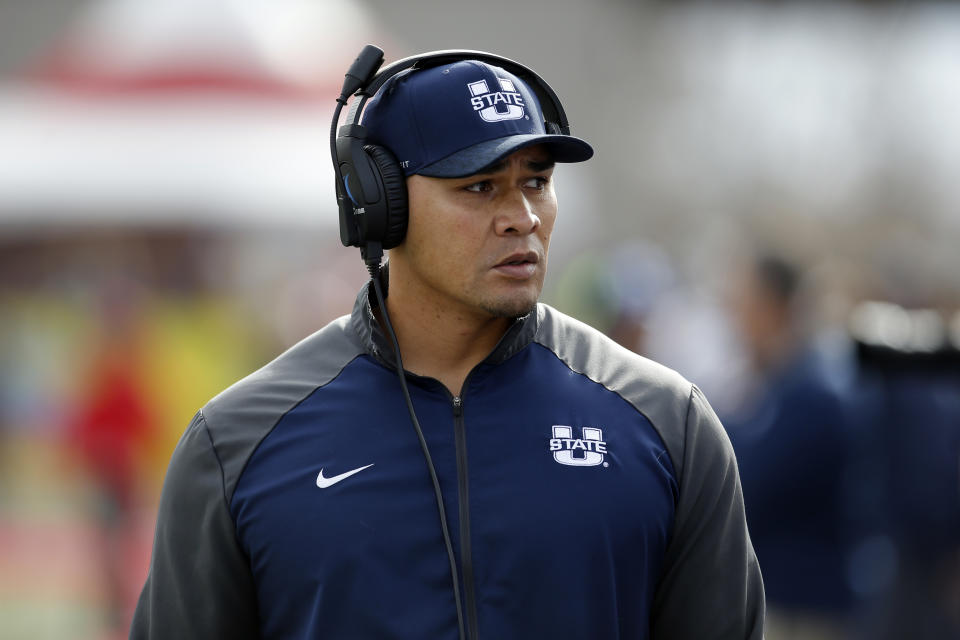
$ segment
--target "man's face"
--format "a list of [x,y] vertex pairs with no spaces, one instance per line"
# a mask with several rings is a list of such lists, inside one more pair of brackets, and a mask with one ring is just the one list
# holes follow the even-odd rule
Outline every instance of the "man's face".
[[391,279],[400,278],[421,305],[431,305],[473,317],[519,317],[532,311],[541,291],[546,269],[549,240],[557,214],[557,203],[552,181],[553,161],[541,145],[518,150],[487,172],[464,178],[444,179],[414,175],[407,180],[410,217],[405,242],[391,252]]

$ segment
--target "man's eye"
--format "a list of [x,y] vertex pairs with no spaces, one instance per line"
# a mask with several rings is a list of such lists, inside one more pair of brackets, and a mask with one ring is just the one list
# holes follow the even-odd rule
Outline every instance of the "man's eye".
[[474,183],[465,187],[465,190],[477,193],[489,191],[492,187],[490,181],[479,181],[481,182]]
[[548,182],[547,178],[542,176],[529,179],[529,180],[524,183],[524,187],[534,189],[541,190],[545,187]]

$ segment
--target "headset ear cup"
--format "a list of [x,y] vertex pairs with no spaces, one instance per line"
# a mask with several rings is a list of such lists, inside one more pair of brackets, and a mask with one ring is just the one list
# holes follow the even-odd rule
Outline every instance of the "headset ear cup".
[[384,249],[390,249],[399,245],[405,237],[408,221],[408,200],[405,176],[398,162],[392,153],[384,147],[376,145],[366,145],[364,149],[375,164],[380,174],[385,195],[387,218],[385,236],[382,243]]

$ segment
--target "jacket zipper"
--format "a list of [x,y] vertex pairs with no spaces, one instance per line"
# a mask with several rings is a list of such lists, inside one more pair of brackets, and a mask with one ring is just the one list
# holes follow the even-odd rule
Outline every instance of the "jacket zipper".
[[463,402],[461,396],[455,396],[452,401],[455,424],[455,437],[458,479],[458,496],[461,558],[467,632],[467,640],[478,640],[479,636],[472,560],[469,509],[469,492],[465,422],[463,418]]

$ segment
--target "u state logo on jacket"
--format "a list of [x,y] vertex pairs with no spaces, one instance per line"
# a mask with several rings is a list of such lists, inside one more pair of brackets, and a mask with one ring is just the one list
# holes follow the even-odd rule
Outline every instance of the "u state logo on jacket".
[[581,428],[580,437],[574,437],[574,431],[573,427],[562,425],[552,425],[552,437],[549,441],[549,449],[553,454],[554,460],[561,464],[573,466],[596,466],[602,464],[605,468],[610,464],[604,461],[607,450],[607,444],[603,439],[603,433],[600,428],[590,427]]

